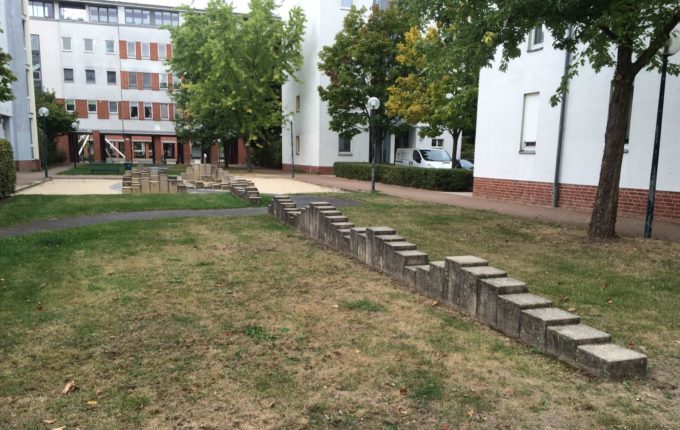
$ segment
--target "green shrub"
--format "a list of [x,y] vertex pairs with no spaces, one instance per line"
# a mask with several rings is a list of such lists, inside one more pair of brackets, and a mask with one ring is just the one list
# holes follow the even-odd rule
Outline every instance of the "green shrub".
[[16,173],[15,164],[13,156],[13,152],[10,142],[4,139],[0,139],[0,198],[5,198],[14,193],[16,184]]
[[[387,184],[434,190],[449,191],[470,191],[472,187],[473,175],[471,171],[463,169],[434,169],[380,164],[376,166],[376,181]],[[343,162],[335,162],[334,171],[335,176],[344,178],[362,180],[371,180],[371,163]]]

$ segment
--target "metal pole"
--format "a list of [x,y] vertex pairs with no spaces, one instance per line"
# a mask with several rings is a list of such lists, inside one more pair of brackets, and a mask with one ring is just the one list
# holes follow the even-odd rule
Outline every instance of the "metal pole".
[[374,111],[375,110],[371,109],[370,114],[370,120],[371,124],[370,125],[372,141],[371,143],[372,147],[372,158],[371,179],[371,192],[376,192],[375,184],[376,178],[375,180],[376,168],[376,141],[374,119]]
[[77,166],[77,134],[74,132],[72,135],[72,158],[74,166],[74,170]]
[[291,166],[292,164],[291,174],[293,179],[295,177],[295,173],[294,150],[294,144],[295,146],[294,137],[294,132],[293,128],[294,124],[294,122],[291,118],[290,122],[290,126],[291,146]]
[[44,142],[43,140],[44,146],[44,174],[45,178],[48,178],[48,154],[47,139],[48,141],[46,122],[46,117],[43,117],[43,132]]
[[651,239],[654,210],[658,165],[663,113],[666,77],[669,53],[667,46],[662,56],[662,64],[660,90],[655,134],[653,150],[651,171],[647,205],[647,210],[644,228],[644,238]]

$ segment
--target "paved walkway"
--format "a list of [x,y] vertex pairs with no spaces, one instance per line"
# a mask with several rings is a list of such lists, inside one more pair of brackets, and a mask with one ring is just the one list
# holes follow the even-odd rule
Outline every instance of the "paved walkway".
[[[68,218],[42,220],[21,224],[0,230],[0,239],[58,230],[122,221],[150,220],[168,218],[199,217],[225,217],[263,215],[267,213],[267,207],[216,209],[192,210],[163,210],[100,214],[96,215]],[[292,200],[300,207],[308,205],[310,201],[324,200],[337,207],[351,206],[360,204],[356,201],[338,198],[321,198],[314,196],[306,196],[291,196]]]
[[[587,227],[590,219],[590,212],[579,211],[567,209],[528,205],[472,197],[472,193],[453,193],[418,189],[378,183],[376,187],[377,191],[393,196],[419,201],[438,203],[474,209],[488,210],[493,212],[548,222],[570,224]],[[370,191],[371,186],[370,182],[338,178],[334,176],[295,173],[295,180],[351,191]],[[653,228],[653,238],[663,240],[680,242],[680,223],[661,221],[655,221]],[[644,218],[618,216],[617,231],[622,236],[642,237]]]

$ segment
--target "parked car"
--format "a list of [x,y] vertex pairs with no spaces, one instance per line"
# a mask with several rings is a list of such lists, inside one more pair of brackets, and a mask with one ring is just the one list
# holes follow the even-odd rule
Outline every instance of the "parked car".
[[395,160],[395,165],[401,165],[428,168],[442,169],[447,168],[452,168],[452,158],[445,149],[425,149],[403,148],[399,148],[396,153]]
[[465,159],[461,159],[458,163],[461,168],[469,170],[473,170],[474,168],[474,164],[470,161]]

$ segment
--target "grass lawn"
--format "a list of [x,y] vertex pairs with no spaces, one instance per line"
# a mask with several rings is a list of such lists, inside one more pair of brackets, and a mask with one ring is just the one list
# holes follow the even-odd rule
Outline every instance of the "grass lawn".
[[[80,163],[74,168],[69,168],[69,169],[59,173],[58,175],[116,175],[112,172],[91,172],[90,169],[89,164],[84,163]],[[186,170],[186,165],[164,165],[160,166],[148,165],[145,164],[141,165],[133,164],[134,167],[144,166],[153,167],[159,167],[166,168],[168,175],[182,175]],[[124,173],[124,168],[123,164],[120,164],[120,174]]]
[[[584,429],[671,429],[680,422],[678,297],[680,249],[678,244],[628,239],[605,245],[588,245],[579,229],[541,224],[477,211],[361,195],[365,205],[343,209],[357,225],[390,225],[434,257],[471,253],[488,259],[565,308],[572,307],[591,325],[610,331],[619,344],[633,344],[650,355],[650,376],[644,381],[606,382],[593,379],[513,341],[476,322],[400,289],[393,281],[335,253],[322,249],[266,216],[236,218],[184,219],[120,223],[0,240],[0,428],[27,429],[62,427],[88,429],[240,428],[247,429]],[[72,380],[79,390],[62,396],[61,391]]]
[[[37,195],[18,195],[5,200],[0,200],[0,228],[12,225],[39,220],[120,212],[169,209],[208,209],[250,207],[250,203],[240,199],[229,193],[203,193],[201,194],[155,194],[133,195],[89,195],[59,196]],[[262,205],[267,205],[271,200],[271,196],[262,195]]]

